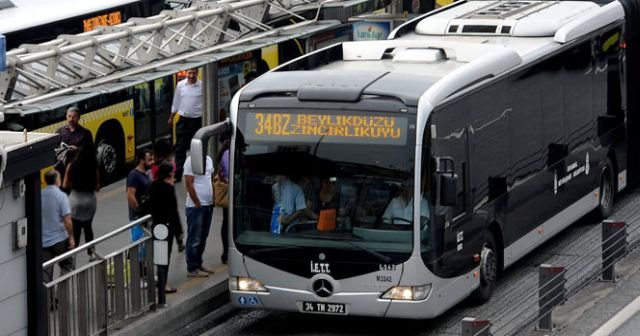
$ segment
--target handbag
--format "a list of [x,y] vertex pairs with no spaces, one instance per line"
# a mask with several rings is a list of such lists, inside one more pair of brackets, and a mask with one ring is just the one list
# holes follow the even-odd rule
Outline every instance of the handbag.
[[228,183],[222,179],[218,176],[214,176],[214,202],[215,206],[220,206],[226,208],[228,207]]
[[328,231],[333,231],[336,229],[336,225],[337,213],[336,209],[323,209],[319,211],[317,226],[317,231],[325,232]]

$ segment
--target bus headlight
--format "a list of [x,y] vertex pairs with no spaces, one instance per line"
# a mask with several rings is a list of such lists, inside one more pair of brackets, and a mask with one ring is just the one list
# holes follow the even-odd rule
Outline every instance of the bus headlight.
[[432,285],[430,284],[419,286],[402,286],[392,287],[381,296],[382,299],[400,300],[411,301],[417,301],[426,299],[429,295],[431,291]]
[[269,291],[263,286],[261,282],[252,278],[246,277],[229,277],[229,286],[230,290],[242,291],[263,292]]

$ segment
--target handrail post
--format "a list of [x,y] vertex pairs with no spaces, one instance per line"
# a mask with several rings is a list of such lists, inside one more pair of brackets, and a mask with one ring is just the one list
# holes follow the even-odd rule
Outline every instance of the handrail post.
[[616,282],[619,278],[619,277],[615,269],[615,263],[626,254],[628,242],[627,241],[626,222],[622,221],[604,220],[602,223],[602,276],[601,280],[608,282]]
[[154,223],[153,231],[153,237],[154,263],[157,267],[158,283],[158,290],[157,303],[161,306],[166,304],[166,300],[165,287],[167,282],[169,259],[169,246],[173,237],[170,235],[169,226],[161,223]]
[[464,317],[461,321],[462,332],[462,336],[491,336],[490,330],[491,324],[489,320],[479,319],[474,318],[470,317]]
[[539,265],[539,311],[538,330],[552,331],[554,327],[552,319],[552,313],[555,306],[564,303],[566,291],[565,287],[566,281],[565,277],[566,269],[563,267],[554,266],[546,264]]

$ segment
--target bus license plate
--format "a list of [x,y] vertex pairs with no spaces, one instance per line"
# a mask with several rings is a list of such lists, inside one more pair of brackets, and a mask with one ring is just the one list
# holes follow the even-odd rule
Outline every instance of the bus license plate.
[[302,310],[304,312],[316,313],[327,314],[333,314],[346,315],[346,308],[345,304],[339,303],[335,303],[313,302],[303,301]]

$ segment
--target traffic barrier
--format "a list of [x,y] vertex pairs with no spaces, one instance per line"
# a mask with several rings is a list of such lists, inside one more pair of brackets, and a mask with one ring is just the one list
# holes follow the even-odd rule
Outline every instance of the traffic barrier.
[[[616,263],[624,257],[628,251],[640,245],[639,233],[640,225],[629,229],[626,221],[606,220],[601,223],[601,228],[593,232],[587,239],[595,241],[600,240],[601,244],[594,244],[572,261],[561,266],[543,264],[539,267],[538,285],[537,292],[532,288],[531,292],[524,296],[507,311],[496,317],[491,317],[494,335],[519,335],[535,323],[536,329],[546,331],[554,331],[553,314],[555,307],[564,303],[566,298],[576,293],[594,281],[599,280],[609,282],[617,282],[620,278],[615,269]],[[629,220],[633,222],[640,221],[640,216]],[[537,293],[538,298],[532,302]],[[631,233],[635,238],[630,240]]]
[[554,266],[546,264],[539,265],[539,311],[538,330],[552,331],[554,327],[552,319],[553,308],[565,301],[566,288],[565,287],[566,281],[565,277],[566,269],[563,267]]
[[466,317],[461,320],[462,332],[462,336],[491,336],[490,330],[491,324],[489,320],[478,319],[470,317]]
[[619,278],[615,270],[615,263],[623,257],[627,251],[627,231],[626,233],[627,224],[623,221],[606,220],[602,222],[602,274],[601,281],[616,282]]

